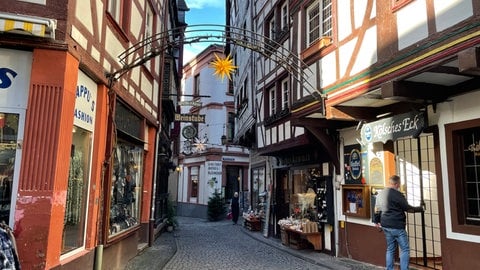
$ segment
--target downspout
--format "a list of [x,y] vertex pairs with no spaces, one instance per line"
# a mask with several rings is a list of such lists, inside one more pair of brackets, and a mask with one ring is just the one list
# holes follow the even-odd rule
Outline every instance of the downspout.
[[114,133],[114,124],[113,126],[114,119],[116,99],[116,94],[113,89],[113,86],[115,79],[114,77],[110,77],[108,81],[108,85],[107,100],[108,104],[107,129],[106,153],[105,158],[102,169],[101,182],[100,186],[101,190],[99,201],[99,209],[97,218],[98,222],[97,231],[97,238],[98,244],[95,248],[94,270],[102,270],[103,258],[104,241],[105,237],[103,233],[104,231],[103,225],[105,224],[104,209],[104,198],[108,195],[105,186],[105,180],[110,174],[110,165],[111,155],[113,148],[113,142],[112,137]]
[[[158,178],[158,151],[161,131],[162,125],[161,121],[162,119],[162,110],[163,85],[164,77],[163,79],[164,69],[164,52],[160,56],[159,66],[160,74],[159,93],[158,98],[157,123],[158,127],[157,128],[155,145],[154,168],[154,172],[152,184],[151,189],[151,210],[149,224],[149,231],[148,244],[151,248],[153,245],[155,237],[155,212],[156,204],[155,206],[156,196],[156,185]],[[168,12],[170,9],[170,3],[171,2],[167,1],[165,6],[163,19],[164,17],[162,32],[166,32],[168,23]],[[161,49],[163,46],[164,40],[161,40],[162,44]]]
[[[344,173],[344,169],[343,166],[339,166],[339,174],[337,174],[337,170],[335,170],[335,178],[332,180],[334,181],[333,185],[334,189],[333,193],[334,201],[334,221],[335,253],[335,257],[339,257],[339,250],[340,246],[339,241],[339,236],[340,232],[339,228],[340,224],[339,217],[340,210],[339,212],[338,198],[337,200],[338,194],[338,190],[340,190],[340,187]],[[343,138],[339,136],[338,153],[338,157],[343,156],[344,140]]]

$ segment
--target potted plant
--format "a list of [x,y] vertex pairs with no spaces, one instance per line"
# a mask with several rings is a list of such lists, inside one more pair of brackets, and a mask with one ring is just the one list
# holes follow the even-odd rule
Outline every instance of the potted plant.
[[167,202],[167,213],[166,211],[167,217],[166,223],[167,227],[167,231],[172,232],[178,224],[178,222],[176,218],[176,210],[172,200],[168,199]]

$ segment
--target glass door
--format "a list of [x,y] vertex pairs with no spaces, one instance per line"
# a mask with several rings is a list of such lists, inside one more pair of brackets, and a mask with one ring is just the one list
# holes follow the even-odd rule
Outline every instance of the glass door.
[[0,112],[0,222],[4,221],[6,224],[10,224],[10,217],[11,213],[10,209],[15,209],[12,205],[12,195],[17,193],[12,190],[16,190],[15,180],[15,176],[18,178],[15,174],[16,155],[19,125],[19,114],[12,113]]

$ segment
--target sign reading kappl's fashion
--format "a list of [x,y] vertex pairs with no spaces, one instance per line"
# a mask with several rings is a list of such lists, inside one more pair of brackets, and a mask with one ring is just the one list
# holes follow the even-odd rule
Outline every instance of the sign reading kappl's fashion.
[[362,142],[366,143],[379,142],[385,143],[389,140],[395,141],[396,139],[406,137],[417,137],[423,130],[426,125],[425,113],[421,112],[411,112],[402,114],[369,123],[363,125],[361,132]]
[[78,77],[78,82],[76,92],[76,97],[74,113],[74,124],[87,130],[93,131],[95,122],[96,105],[97,91],[97,84],[83,72],[79,70]]

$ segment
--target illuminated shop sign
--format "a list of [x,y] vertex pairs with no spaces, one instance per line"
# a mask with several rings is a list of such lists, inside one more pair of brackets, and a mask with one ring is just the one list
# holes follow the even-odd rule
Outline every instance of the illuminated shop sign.
[[411,112],[402,114],[365,124],[363,126],[361,130],[361,135],[363,143],[381,142],[385,143],[389,140],[395,141],[399,138],[410,137],[416,137],[420,135],[426,125],[425,116],[423,112]]

